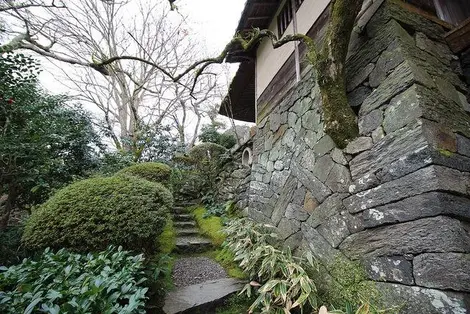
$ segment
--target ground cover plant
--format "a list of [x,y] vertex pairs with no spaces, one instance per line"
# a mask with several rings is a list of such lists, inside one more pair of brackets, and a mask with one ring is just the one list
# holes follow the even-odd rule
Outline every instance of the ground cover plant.
[[145,313],[146,294],[148,289],[145,285],[144,266],[144,255],[133,255],[119,247],[110,247],[106,250],[95,254],[82,254],[72,253],[63,249],[56,252],[46,249],[38,260],[26,259],[19,265],[0,268],[0,312],[5,314],[28,313],[121,313]]

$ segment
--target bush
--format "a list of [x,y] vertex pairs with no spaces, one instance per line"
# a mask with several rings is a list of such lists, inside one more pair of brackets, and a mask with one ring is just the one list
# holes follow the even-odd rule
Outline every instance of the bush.
[[147,251],[154,249],[157,236],[162,232],[165,221],[166,214],[172,206],[173,200],[171,192],[160,184],[129,176],[95,178],[77,182],[59,191],[45,203],[35,210],[27,222],[22,240],[26,247],[33,249],[38,249],[47,247],[58,248],[64,247],[79,251],[88,251],[105,249],[110,244],[121,245],[126,248]]
[[90,254],[86,255],[69,253],[63,249],[54,254],[47,248],[37,262],[26,258],[20,265],[0,269],[0,312],[5,314],[22,313],[145,313],[145,295],[148,289],[142,285],[145,281],[143,264],[144,260],[142,255],[133,256],[119,248],[111,247],[105,251],[95,255]]
[[222,146],[228,149],[232,147],[237,143],[236,139],[234,135],[230,133],[219,133],[218,131],[219,127],[216,125],[206,125],[201,128],[201,132],[199,138],[201,142],[208,143],[214,143]]
[[130,175],[138,177],[152,182],[160,183],[169,188],[171,187],[172,169],[167,165],[162,163],[150,162],[143,163],[139,163],[125,168],[119,171],[116,175]]
[[221,159],[228,152],[226,148],[218,144],[212,143],[202,143],[195,146],[189,151],[189,157],[196,162],[208,161],[217,160]]

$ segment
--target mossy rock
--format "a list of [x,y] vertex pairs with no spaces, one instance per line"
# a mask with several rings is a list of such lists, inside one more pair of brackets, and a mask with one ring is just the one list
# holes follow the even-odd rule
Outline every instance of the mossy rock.
[[26,224],[22,240],[25,247],[35,250],[47,247],[56,248],[67,248],[82,252],[102,250],[111,244],[120,245],[127,249],[136,251],[149,252],[155,249],[156,240],[163,230],[169,210],[173,205],[173,199],[170,191],[160,184],[130,176],[115,176],[103,178],[94,178],[76,182],[60,190],[45,203],[34,211]]
[[167,187],[167,188],[171,188],[171,181],[172,171],[171,167],[163,163],[149,162],[144,163],[139,163],[125,168],[116,173],[117,176],[126,175],[134,176],[143,179],[153,182],[160,183]]

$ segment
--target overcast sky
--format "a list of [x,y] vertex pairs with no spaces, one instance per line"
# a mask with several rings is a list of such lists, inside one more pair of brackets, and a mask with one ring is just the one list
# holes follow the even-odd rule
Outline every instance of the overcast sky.
[[214,51],[221,51],[225,45],[231,38],[234,34],[236,28],[244,6],[245,0],[178,0],[176,2],[183,13],[188,15],[195,25],[194,26],[206,40],[206,43],[209,50]]

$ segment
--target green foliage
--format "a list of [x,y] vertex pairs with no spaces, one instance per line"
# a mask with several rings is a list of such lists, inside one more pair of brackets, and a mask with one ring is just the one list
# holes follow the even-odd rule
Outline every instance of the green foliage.
[[268,241],[276,239],[276,234],[272,232],[272,227],[261,224],[257,224],[247,219],[239,219],[231,221],[224,230],[227,236],[225,247],[234,253],[234,259],[244,271],[250,274],[250,278],[255,280],[246,285],[241,293],[245,293],[250,298],[255,291],[258,296],[249,309],[252,312],[259,309],[262,313],[290,313],[291,309],[317,308],[317,292],[315,284],[308,274],[305,267],[314,267],[312,255],[307,254],[307,262],[301,258],[294,257],[289,250],[283,251],[271,245]]
[[189,151],[189,157],[196,163],[204,161],[217,161],[223,159],[228,152],[226,148],[218,144],[212,143],[202,143],[195,146]]
[[113,175],[120,170],[127,167],[131,166],[133,163],[133,158],[131,154],[120,151],[116,152],[105,152],[99,160],[99,164],[96,172],[98,175],[105,176],[109,176]]
[[215,258],[216,261],[226,270],[228,275],[231,277],[241,279],[245,279],[248,277],[247,276],[239,266],[238,268],[238,264],[233,261],[235,257],[232,251],[231,251],[226,248],[222,248],[221,250],[216,251]]
[[93,146],[99,145],[99,139],[93,128],[88,113],[77,106],[72,106],[66,103],[67,99],[62,96],[50,95],[41,90],[36,80],[38,65],[36,61],[23,55],[2,54],[0,58],[0,135],[0,174],[0,195],[8,194],[7,204],[3,210],[0,207],[0,229],[4,228],[13,209],[26,207],[43,202],[49,196],[51,192],[78,178],[86,175],[95,168],[97,160],[96,151]]
[[95,254],[82,255],[70,253],[63,249],[54,254],[47,248],[37,261],[26,259],[19,265],[0,269],[0,312],[7,314],[28,313],[145,313],[144,307],[148,288],[142,286],[145,280],[143,263],[144,259],[142,255],[133,256],[120,248],[109,247],[106,251]]
[[202,143],[192,148],[189,152],[189,159],[192,163],[194,168],[194,173],[198,178],[198,186],[197,188],[201,194],[205,194],[210,191],[212,192],[217,190],[217,178],[223,166],[230,158],[229,152],[222,146],[212,143]]
[[201,130],[199,137],[199,141],[207,143],[214,143],[222,146],[228,149],[232,147],[236,144],[236,138],[232,134],[220,133],[218,131],[219,127],[215,125],[211,124],[212,125],[204,125]]
[[248,298],[244,295],[234,295],[225,300],[223,305],[217,308],[216,313],[217,314],[246,314],[247,312],[247,308],[253,303],[255,299],[252,297],[253,298]]
[[19,225],[20,226],[11,226],[7,227],[4,231],[0,231],[0,265],[6,266],[18,263],[27,256],[27,252],[21,245],[21,239],[23,232],[23,226]]
[[150,162],[145,162],[132,165],[121,170],[116,175],[130,175],[138,177],[152,182],[161,183],[167,187],[171,187],[171,183],[172,169],[167,165],[162,163]]
[[130,176],[120,176],[118,177],[94,178],[76,182],[59,191],[45,203],[33,212],[26,225],[22,241],[28,248],[37,249],[46,247],[59,248],[64,247],[79,251],[88,251],[106,248],[110,244],[121,245],[127,249],[147,251],[153,251],[157,237],[163,230],[166,214],[172,206],[173,201],[171,193],[160,184]]
[[345,307],[349,304],[355,307],[361,306],[360,305],[361,300],[373,301],[373,303],[378,302],[379,294],[373,283],[369,281],[366,273],[359,263],[350,261],[343,257],[338,257],[327,265],[328,272],[335,279],[327,288],[325,294],[329,304],[331,304],[337,307]]
[[159,245],[158,247],[160,252],[165,253],[170,253],[175,249],[176,245],[176,231],[173,224],[173,220],[171,218],[167,218],[167,221],[162,233],[161,234],[158,239],[158,243]]
[[214,246],[219,246],[225,241],[225,236],[222,232],[222,218],[214,216],[207,217],[207,210],[203,207],[197,207],[193,212],[196,221],[203,234],[210,238]]

